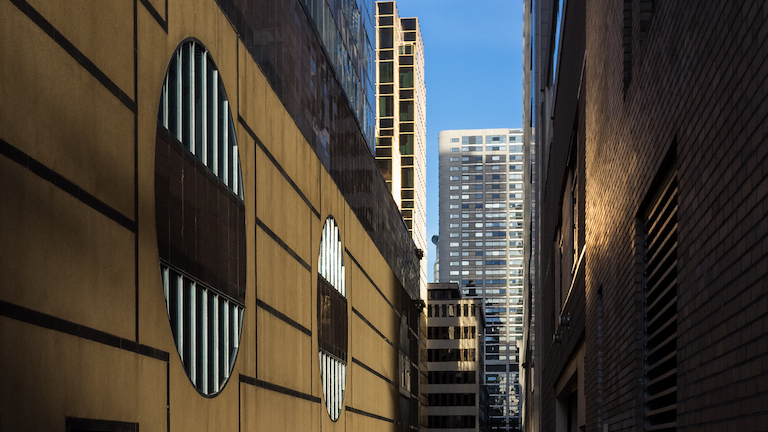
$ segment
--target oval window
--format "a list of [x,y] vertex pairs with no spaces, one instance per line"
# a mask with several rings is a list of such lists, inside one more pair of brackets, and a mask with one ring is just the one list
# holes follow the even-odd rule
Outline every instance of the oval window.
[[208,52],[198,41],[186,41],[179,46],[171,59],[163,84],[158,115],[155,161],[155,202],[159,257],[162,283],[170,325],[176,347],[187,376],[200,394],[210,398],[220,393],[230,377],[238,351],[244,310],[246,265],[245,218],[240,160],[234,126],[225,90],[217,69]]
[[327,217],[322,231],[318,263],[318,339],[322,386],[326,408],[331,420],[335,421],[339,418],[343,405],[346,378],[348,334],[348,320],[344,258],[338,227],[333,217]]

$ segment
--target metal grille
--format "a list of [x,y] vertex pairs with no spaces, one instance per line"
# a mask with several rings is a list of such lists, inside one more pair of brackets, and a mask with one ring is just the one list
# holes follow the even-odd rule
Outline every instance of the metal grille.
[[328,217],[322,230],[318,264],[318,338],[321,379],[326,408],[332,421],[338,420],[343,407],[346,380],[348,320],[344,258],[338,227],[333,217]]
[[645,353],[645,415],[647,431],[676,431],[677,397],[677,254],[678,239],[677,198],[678,193],[676,176],[673,172],[668,179],[662,184],[644,219],[644,261]]
[[206,285],[162,263],[161,273],[167,309],[176,346],[186,373],[196,388],[204,395],[214,395],[220,391],[229,378],[237,356],[242,325],[243,306]]
[[227,97],[219,73],[208,52],[200,43],[189,41],[180,45],[172,57],[163,85],[158,114],[158,122],[164,127],[221,180],[241,199],[243,199],[242,177],[235,131]]

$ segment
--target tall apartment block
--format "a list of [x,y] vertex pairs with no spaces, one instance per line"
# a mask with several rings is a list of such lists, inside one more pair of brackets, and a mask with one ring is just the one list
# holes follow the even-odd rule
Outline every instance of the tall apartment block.
[[0,313],[0,431],[157,431],[178,432],[420,430],[425,376],[419,370],[426,339],[418,253],[374,157],[374,2],[370,0],[329,1],[321,0],[158,0],[80,3],[76,8],[60,7],[54,1],[0,0],[0,102]]
[[484,330],[484,324],[481,299],[462,297],[458,283],[429,283],[428,288],[427,312],[428,318],[427,339],[428,381],[428,430],[433,432],[461,430],[468,431],[485,431],[487,420],[487,390],[482,383]]
[[524,200],[524,180],[527,168],[524,162],[523,132],[516,129],[443,130],[439,135],[439,226],[440,282],[459,282],[463,295],[481,299],[484,307],[485,331],[484,364],[483,378],[489,392],[489,429],[494,430],[517,430],[520,422],[520,389],[518,381],[519,363],[519,344],[522,339],[524,270],[524,214],[527,210]]
[[420,287],[422,298],[427,298],[427,255],[428,242],[426,234],[426,92],[424,76],[424,48],[418,18],[400,18],[394,1],[376,2],[376,104],[377,120],[375,128],[376,134],[376,159],[387,184],[418,249],[423,258],[420,264]]

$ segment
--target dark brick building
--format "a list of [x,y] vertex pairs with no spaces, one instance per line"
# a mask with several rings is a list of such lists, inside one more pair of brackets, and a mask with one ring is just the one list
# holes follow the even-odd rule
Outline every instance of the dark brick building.
[[536,131],[534,195],[539,217],[533,222],[537,248],[533,253],[536,328],[528,334],[536,340],[535,356],[525,365],[534,369],[540,412],[525,413],[526,425],[540,425],[540,431],[687,431],[766,430],[768,423],[768,124],[768,60],[768,5],[761,1],[590,0],[585,2],[542,0],[533,5],[532,123]]

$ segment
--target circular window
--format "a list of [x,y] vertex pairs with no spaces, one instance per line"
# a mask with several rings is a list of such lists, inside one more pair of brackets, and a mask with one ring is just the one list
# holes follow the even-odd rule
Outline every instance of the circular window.
[[241,170],[236,135],[227,97],[217,69],[206,49],[197,41],[188,41],[181,44],[172,57],[163,84],[159,109],[155,159],[155,201],[160,269],[167,310],[174,341],[185,372],[196,389],[203,395],[209,397],[218,394],[228,382],[238,352],[244,307],[246,263],[245,220]]
[[328,414],[333,421],[338,420],[342,409],[345,389],[348,339],[348,321],[344,259],[338,227],[333,217],[327,217],[322,231],[318,263],[318,334],[322,389]]

